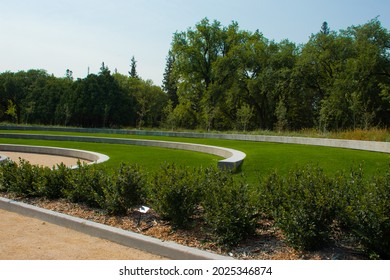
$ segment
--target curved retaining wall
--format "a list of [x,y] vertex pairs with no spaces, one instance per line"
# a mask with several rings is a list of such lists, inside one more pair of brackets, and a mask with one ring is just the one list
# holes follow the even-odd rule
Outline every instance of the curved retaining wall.
[[20,152],[29,153],[35,153],[53,155],[71,157],[90,161],[90,164],[97,163],[101,163],[106,161],[110,158],[103,154],[98,153],[90,151],[62,148],[53,147],[37,146],[19,145],[9,144],[0,144],[0,151]]
[[353,140],[330,139],[324,138],[297,137],[275,136],[256,135],[234,134],[195,133],[189,132],[172,132],[150,131],[114,129],[73,128],[54,127],[32,126],[3,126],[0,126],[0,130],[28,130],[51,131],[67,131],[72,132],[95,133],[120,134],[155,136],[182,137],[189,138],[223,139],[230,140],[256,141],[257,142],[270,142],[292,144],[298,144],[344,148],[370,151],[390,153],[390,142],[369,141]]
[[[197,144],[177,142],[150,140],[129,139],[117,138],[94,137],[82,136],[49,135],[33,134],[24,134],[0,133],[1,138],[30,139],[48,140],[65,141],[90,142],[99,143],[121,144],[132,145],[147,146],[177,149],[206,153],[215,155],[226,158],[218,162],[218,167],[222,169],[236,169],[241,165],[246,156],[243,152],[232,149],[221,147]],[[43,153],[45,153],[43,149]]]

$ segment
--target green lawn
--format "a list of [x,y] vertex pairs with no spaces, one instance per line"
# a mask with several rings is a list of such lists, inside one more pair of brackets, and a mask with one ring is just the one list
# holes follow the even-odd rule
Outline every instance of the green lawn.
[[[13,131],[3,131],[7,133],[23,133],[73,135],[84,135],[104,137],[114,137],[161,140],[196,143],[226,147],[244,151],[247,155],[242,170],[248,181],[254,183],[261,177],[275,170],[282,174],[295,167],[310,164],[320,165],[329,175],[343,170],[347,171],[353,166],[363,164],[367,176],[389,169],[390,154],[336,148],[291,144],[286,144],[228,140],[183,138],[148,136],[121,135],[109,134],[93,134],[62,132]],[[123,161],[137,163],[151,171],[156,170],[164,161],[175,162],[179,165],[194,166],[206,166],[215,165],[220,158],[212,155],[171,149],[125,145],[70,142],[56,141],[21,140],[0,138],[0,143],[9,143],[54,146],[90,150],[107,154],[112,159],[105,164],[112,167]]]
[[19,139],[0,139],[0,143],[5,144],[14,144],[33,145],[59,147],[78,149],[93,151],[105,154],[109,156],[110,160],[102,164],[108,167],[116,167],[122,162],[126,162],[138,164],[149,171],[153,171],[159,168],[165,162],[177,162],[178,165],[183,165],[196,167],[199,166],[212,166],[217,165],[218,160],[223,159],[213,155],[195,152],[162,148],[156,147],[146,147],[131,145],[108,144],[60,141],[35,140]]

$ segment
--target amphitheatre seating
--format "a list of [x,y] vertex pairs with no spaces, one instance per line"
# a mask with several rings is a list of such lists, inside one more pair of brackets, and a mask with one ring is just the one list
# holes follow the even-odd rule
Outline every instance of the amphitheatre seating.
[[343,148],[379,152],[390,153],[390,142],[369,141],[353,140],[332,139],[322,138],[297,137],[262,135],[234,134],[201,133],[191,132],[179,132],[157,131],[134,130],[116,129],[94,128],[55,127],[34,126],[0,125],[0,130],[25,130],[48,131],[61,131],[70,132],[93,133],[119,134],[130,135],[157,136],[194,138],[209,139],[220,139],[246,141],[282,143],[289,144],[297,144]]
[[[79,136],[55,135],[24,134],[0,133],[0,137],[5,138],[28,139],[53,140],[58,141],[92,142],[97,143],[120,144],[159,147],[193,151],[206,153],[215,155],[225,158],[218,162],[218,168],[225,169],[233,170],[238,168],[242,163],[246,155],[245,153],[232,149],[221,147],[188,143],[164,141],[132,139],[99,137]],[[90,160],[87,156],[93,152],[88,152],[84,154],[77,150],[73,150],[76,154],[72,155],[72,149],[66,149],[43,147],[35,147],[33,152],[31,150],[33,146],[27,146],[31,148],[25,148],[24,152],[47,153],[77,157]],[[0,145],[0,152],[2,149],[2,145]],[[20,147],[19,145],[15,145],[16,147]],[[92,161],[96,161],[95,157]],[[64,151],[69,150],[69,153]]]
[[[47,127],[43,126],[24,126],[2,125],[0,127],[1,130],[27,130],[50,131],[63,131],[72,132],[95,133],[119,134],[153,136],[182,137],[192,138],[237,140],[242,141],[269,142],[279,143],[311,145],[361,150],[386,153],[390,153],[390,142],[367,141],[332,139],[321,138],[299,137],[274,136],[264,135],[227,134],[200,133],[186,132],[171,132],[130,130],[110,129],[82,128]],[[199,151],[213,154],[224,157],[224,160],[219,161],[218,166],[221,168],[236,168],[241,165],[246,155],[242,152],[225,148],[209,146],[208,151]],[[139,140],[123,139],[126,141],[139,141],[133,145],[141,145],[141,141],[144,141],[143,145],[147,145],[146,141],[152,140]],[[12,134],[4,134],[0,133],[0,137],[15,138]],[[157,144],[148,143],[149,146],[156,146],[163,145],[161,140],[152,142],[161,142]],[[194,150],[195,148],[190,148],[190,144],[180,143],[178,144],[186,145],[188,150]],[[205,145],[197,145],[200,149],[207,149]],[[73,139],[68,139],[71,141],[78,141]],[[177,142],[165,142],[173,144]],[[99,141],[91,139],[88,141]],[[24,139],[29,139],[27,135]],[[123,144],[132,144],[128,142]],[[166,148],[175,148],[170,146]],[[115,139],[113,138],[104,138],[107,139]],[[182,146],[177,149],[184,148]],[[204,146],[203,148],[199,146]]]

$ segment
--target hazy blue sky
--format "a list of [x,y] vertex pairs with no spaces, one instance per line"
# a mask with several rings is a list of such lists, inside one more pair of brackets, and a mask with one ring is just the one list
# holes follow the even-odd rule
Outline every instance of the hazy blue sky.
[[292,1],[282,0],[195,0],[191,1],[167,0],[146,0],[142,1],[128,0],[11,0],[0,0],[0,72],[34,69],[44,69],[58,77],[64,76],[66,69],[71,69],[76,77],[85,78],[89,67],[91,73],[97,73],[103,60],[112,71],[116,68],[120,73],[128,74],[131,56],[136,56],[138,74],[144,79],[151,79],[160,86],[165,66],[165,59],[169,49],[173,33],[177,31],[184,31],[206,17],[212,20],[216,19],[226,26],[236,20],[242,30],[254,31],[258,29],[269,39],[279,41],[286,38],[296,43],[305,43],[311,34],[318,32],[323,21],[327,21],[331,29],[337,31],[353,25],[363,24],[378,16],[384,27],[390,30],[390,0],[384,0],[296,0]]

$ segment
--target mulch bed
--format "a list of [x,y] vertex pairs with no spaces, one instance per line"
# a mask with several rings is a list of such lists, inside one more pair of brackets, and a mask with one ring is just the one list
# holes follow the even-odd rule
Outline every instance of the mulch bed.
[[219,254],[228,255],[237,259],[250,260],[262,259],[263,260],[297,260],[301,259],[324,260],[345,259],[343,260],[365,259],[364,255],[360,253],[359,249],[353,241],[343,239],[333,240],[328,247],[319,251],[311,252],[299,251],[294,249],[287,244],[285,238],[280,230],[274,226],[273,221],[266,219],[259,221],[259,225],[255,235],[245,240],[235,247],[230,249],[219,246],[201,229],[201,225],[197,225],[189,230],[179,230],[172,228],[169,222],[160,219],[158,215],[152,209],[145,214],[140,214],[138,209],[133,209],[125,216],[117,216],[107,215],[103,210],[91,208],[81,204],[73,203],[63,199],[51,200],[43,198],[29,198],[17,197],[11,194],[1,192],[1,196],[11,199],[80,218],[157,238],[161,240],[172,241],[186,246],[193,247]]

